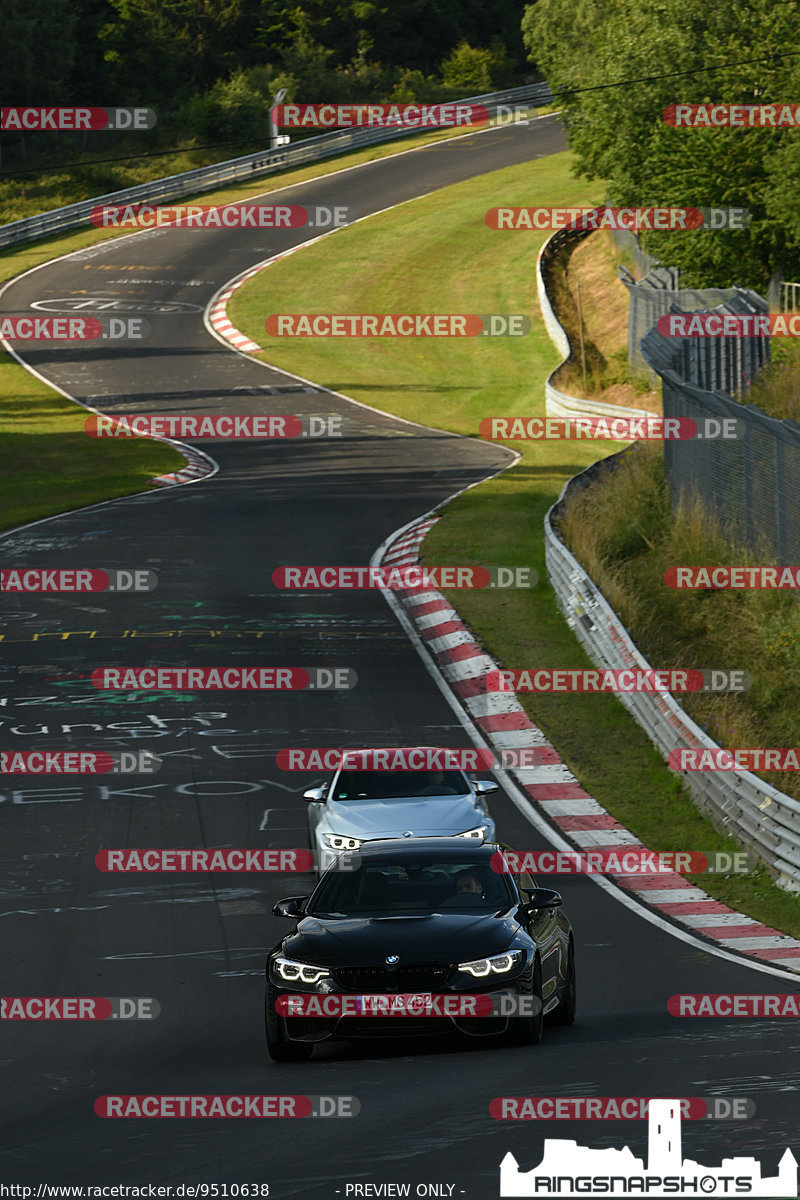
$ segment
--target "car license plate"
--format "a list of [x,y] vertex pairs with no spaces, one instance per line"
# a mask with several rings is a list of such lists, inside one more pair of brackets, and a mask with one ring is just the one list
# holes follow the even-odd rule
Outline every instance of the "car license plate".
[[368,1016],[426,1016],[430,1007],[433,993],[429,992],[422,993],[389,993],[367,994],[358,996],[357,1004],[363,1015]]

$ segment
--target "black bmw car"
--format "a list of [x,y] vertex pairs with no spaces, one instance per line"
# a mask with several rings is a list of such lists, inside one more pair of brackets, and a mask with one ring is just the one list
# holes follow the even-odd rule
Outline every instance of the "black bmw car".
[[510,1033],[526,1043],[540,1042],[545,1014],[566,1025],[574,1021],[576,993],[573,934],[558,892],[538,887],[531,876],[507,873],[501,845],[438,837],[429,839],[391,840],[366,844],[358,852],[344,852],[308,896],[293,896],[277,902],[272,913],[298,922],[267,957],[265,1020],[268,1054],[279,1063],[311,1058],[314,1044],[331,1039],[437,1035],[456,1031],[474,1036]]

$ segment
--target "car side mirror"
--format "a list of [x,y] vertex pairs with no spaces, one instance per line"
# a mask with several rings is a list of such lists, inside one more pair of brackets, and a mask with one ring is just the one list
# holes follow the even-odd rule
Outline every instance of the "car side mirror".
[[298,919],[303,915],[305,902],[310,898],[305,894],[304,896],[294,896],[282,899],[276,902],[272,910],[273,915],[291,919]]
[[476,791],[480,794],[485,794],[494,792],[498,790],[499,786],[494,780],[473,780],[473,785]]
[[563,899],[559,892],[546,888],[536,888],[532,889],[525,889],[528,898],[523,907],[528,914],[532,914],[541,909],[554,909],[563,905]]
[[319,786],[306,790],[303,794],[304,799],[309,802],[324,802],[325,798],[326,788],[325,786]]

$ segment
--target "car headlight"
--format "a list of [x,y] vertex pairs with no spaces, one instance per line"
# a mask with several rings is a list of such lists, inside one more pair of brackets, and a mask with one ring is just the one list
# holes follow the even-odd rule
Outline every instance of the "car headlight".
[[347,850],[356,850],[360,848],[364,840],[342,835],[325,833],[322,835],[324,844],[329,849],[338,851]]
[[455,836],[469,838],[479,840],[484,840],[488,831],[488,827],[483,825],[458,834]]
[[499,955],[458,964],[458,969],[478,978],[485,977],[491,974],[503,974],[508,972],[518,965],[524,956],[523,950],[517,950]]
[[282,956],[278,956],[273,961],[273,967],[277,975],[282,979],[288,982],[300,982],[308,984],[313,984],[326,977],[330,977],[330,971],[326,968],[291,960]]

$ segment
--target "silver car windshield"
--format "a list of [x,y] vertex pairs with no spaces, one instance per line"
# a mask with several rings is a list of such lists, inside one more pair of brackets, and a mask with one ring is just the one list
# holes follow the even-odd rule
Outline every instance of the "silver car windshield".
[[396,798],[433,797],[447,797],[468,795],[470,791],[468,781],[462,772],[456,770],[442,771],[419,770],[377,771],[344,770],[338,776],[330,798],[343,802],[370,799],[384,800]]
[[308,911],[318,917],[379,916],[383,915],[400,916],[452,911],[487,913],[506,909],[516,900],[506,875],[492,871],[488,861],[476,865],[474,861],[438,861],[430,859],[413,863],[406,859],[401,863],[361,863],[356,870],[332,871],[322,879]]

